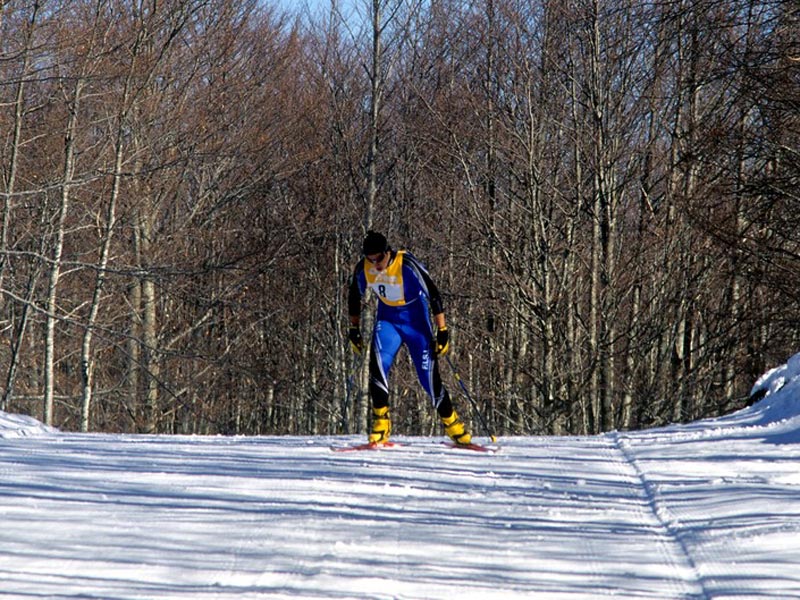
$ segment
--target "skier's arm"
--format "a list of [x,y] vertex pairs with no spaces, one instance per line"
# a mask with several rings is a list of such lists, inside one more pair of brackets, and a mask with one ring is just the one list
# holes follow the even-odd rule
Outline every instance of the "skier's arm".
[[351,325],[360,326],[361,308],[361,303],[365,285],[360,282],[364,277],[364,265],[362,260],[357,265],[352,276],[349,287],[348,296],[348,312]]
[[440,292],[425,267],[408,251],[405,255],[404,264],[411,268],[419,283],[423,293],[429,300],[431,310],[437,326],[444,326],[444,310],[442,298]]
[[416,259],[413,255],[407,252],[406,257],[409,266],[415,274],[419,282],[423,292],[428,298],[436,329],[433,341],[433,347],[437,356],[441,356],[447,353],[449,349],[449,333],[447,329],[442,297],[438,289],[427,270]]
[[357,354],[362,355],[364,348],[364,344],[360,329],[361,301],[363,294],[363,288],[360,280],[364,278],[363,269],[364,268],[363,261],[359,261],[351,280],[348,293],[348,310],[350,322],[348,330],[348,338],[353,349]]

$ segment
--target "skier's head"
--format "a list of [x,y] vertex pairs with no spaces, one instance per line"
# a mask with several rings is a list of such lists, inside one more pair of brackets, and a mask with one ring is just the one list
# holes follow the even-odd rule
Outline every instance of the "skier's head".
[[366,261],[372,264],[373,268],[379,272],[383,271],[387,267],[391,257],[390,247],[385,236],[380,233],[370,230],[364,240],[362,250]]
[[364,239],[362,251],[365,256],[377,255],[386,252],[389,248],[388,242],[385,236],[378,232],[370,230]]

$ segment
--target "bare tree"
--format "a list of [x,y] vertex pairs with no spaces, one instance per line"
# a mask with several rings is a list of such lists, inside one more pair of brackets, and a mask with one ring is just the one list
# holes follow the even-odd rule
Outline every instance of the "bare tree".
[[[14,15],[25,23],[25,27],[19,28],[22,33],[21,46],[17,55],[21,60],[13,101],[13,117],[11,124],[12,135],[7,163],[3,168],[2,219],[0,226],[0,291],[5,292],[5,283],[10,250],[9,236],[16,190],[20,156],[23,140],[23,130],[26,111],[25,95],[27,78],[31,76],[31,67],[34,41],[38,23],[39,7],[35,4],[26,19],[23,15]],[[8,362],[8,367],[0,410],[5,410],[13,393],[22,342],[25,338],[28,320],[28,312],[31,306],[36,282],[40,273],[35,269],[30,276],[20,318],[12,337],[12,344]],[[0,30],[6,23],[6,5],[0,7]],[[6,299],[4,293],[0,298],[0,307],[6,308]]]

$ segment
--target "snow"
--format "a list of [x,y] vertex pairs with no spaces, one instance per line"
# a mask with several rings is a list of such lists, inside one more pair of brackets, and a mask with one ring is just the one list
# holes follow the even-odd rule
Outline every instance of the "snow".
[[60,433],[25,416],[0,414],[0,598],[205,599],[247,598],[358,599],[594,599],[605,596],[634,599],[800,599],[800,354],[762,377],[752,389],[764,397],[752,407],[722,418],[640,432],[616,432],[590,437],[517,437],[501,439],[502,450],[492,455],[447,448],[437,438],[397,437],[407,445],[380,451],[334,453],[329,445],[362,441],[357,437],[189,437]]
[[0,411],[0,439],[16,438],[49,433],[57,433],[56,429],[44,425],[32,418],[27,416],[10,414]]

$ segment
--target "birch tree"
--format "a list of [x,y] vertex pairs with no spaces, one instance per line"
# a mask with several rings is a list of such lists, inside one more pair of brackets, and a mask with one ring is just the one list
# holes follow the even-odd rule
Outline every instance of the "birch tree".
[[76,156],[79,146],[79,128],[82,118],[82,110],[83,94],[96,63],[95,52],[98,43],[103,34],[101,30],[101,13],[99,3],[90,14],[91,24],[82,45],[74,48],[75,54],[71,57],[74,62],[61,64],[62,90],[67,116],[64,128],[63,166],[59,186],[59,198],[54,221],[55,225],[51,251],[46,300],[46,329],[44,379],[44,422],[49,425],[53,424],[55,381],[54,367],[56,359],[56,325],[60,317],[60,309],[58,303],[58,289],[63,267],[62,262],[65,241],[67,220],[73,189],[76,185]]

